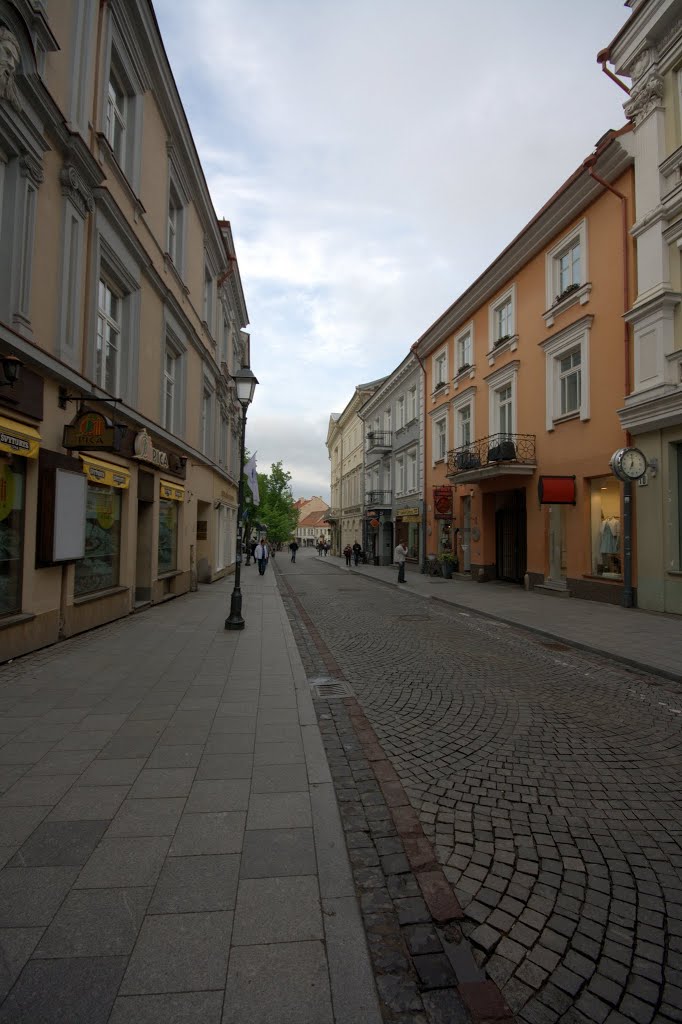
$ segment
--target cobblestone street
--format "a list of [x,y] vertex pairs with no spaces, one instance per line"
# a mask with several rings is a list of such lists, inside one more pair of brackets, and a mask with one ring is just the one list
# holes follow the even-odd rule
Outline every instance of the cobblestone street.
[[[470,939],[476,960],[498,986],[512,1011],[529,1024],[682,1021],[682,804],[680,800],[682,697],[678,683],[633,670],[563,644],[343,572],[334,563],[303,552],[296,566],[278,558],[281,588],[309,676],[322,669],[308,632],[295,629],[303,611],[350,687],[408,797],[464,912],[462,930]],[[338,724],[341,717],[331,701],[317,705],[319,713]]]

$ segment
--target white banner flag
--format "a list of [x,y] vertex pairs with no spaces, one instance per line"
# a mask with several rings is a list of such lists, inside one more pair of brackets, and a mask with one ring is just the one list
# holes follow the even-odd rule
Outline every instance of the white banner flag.
[[256,463],[256,454],[255,452],[244,467],[244,471],[248,485],[251,491],[253,497],[253,501],[256,506],[259,505],[259,494],[257,474]]

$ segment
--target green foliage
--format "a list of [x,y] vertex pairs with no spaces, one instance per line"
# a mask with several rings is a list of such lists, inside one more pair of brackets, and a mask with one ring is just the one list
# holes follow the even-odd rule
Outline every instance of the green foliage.
[[284,470],[281,461],[271,465],[270,474],[258,474],[260,503],[255,516],[259,522],[265,524],[269,540],[275,544],[288,542],[295,531],[298,520],[298,512],[294,505],[294,501],[290,485],[291,474]]

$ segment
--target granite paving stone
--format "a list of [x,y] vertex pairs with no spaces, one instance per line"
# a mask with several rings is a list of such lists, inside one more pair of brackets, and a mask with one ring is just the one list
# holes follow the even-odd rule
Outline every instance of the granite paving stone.
[[149,914],[169,914],[233,910],[235,906],[239,868],[239,857],[235,855],[215,855],[205,856],[198,855],[186,857],[174,857],[167,860],[160,874],[149,910]]
[[121,995],[200,991],[222,988],[225,983],[233,915],[228,912],[165,914],[146,917],[120,989]]
[[43,932],[43,927],[31,928],[14,928],[0,928],[0,1002],[4,999],[31,955]]
[[241,879],[239,883],[232,941],[235,946],[245,945],[299,942],[323,939],[322,920],[317,880],[311,876],[299,877],[283,877],[248,879]]
[[61,866],[67,865],[83,866],[99,842],[109,824],[109,819],[104,820],[70,821],[45,821],[37,827],[8,863],[12,867]]
[[163,798],[186,797],[190,790],[195,772],[195,767],[176,768],[145,768],[139,775],[130,792],[131,798]]
[[130,790],[130,786],[73,786],[51,812],[49,816],[49,821],[65,821],[98,820],[106,818],[113,818]]
[[313,833],[311,828],[289,828],[281,829],[271,828],[260,830],[246,828],[241,859],[240,877],[245,878],[315,875],[317,870]]
[[[318,941],[298,941],[233,948],[230,958],[222,1024],[269,1024],[335,1024],[330,994],[327,966],[323,944]],[[297,979],[292,986],[291,978]]]
[[25,967],[10,994],[0,1009],[0,1024],[67,1024],[103,1024],[107,1023],[126,964],[126,957],[79,957],[66,960],[32,960]]
[[39,943],[33,955],[37,958],[47,958],[127,955],[131,953],[153,891],[151,887],[127,888],[86,890],[72,890],[67,896]]
[[222,1012],[223,992],[219,991],[196,992],[141,996],[123,996],[116,999],[108,1024],[200,1024],[220,1024]]
[[296,792],[291,793],[281,792],[274,794],[252,794],[249,804],[247,823],[247,829],[290,828],[303,828],[312,826],[312,818],[309,794]]
[[250,779],[236,779],[234,780],[200,780],[193,783],[185,806],[186,813],[233,811],[247,811],[249,803]]
[[78,868],[69,866],[41,866],[37,867],[5,867],[0,873],[0,927],[35,927],[49,924],[53,916],[78,875]]
[[126,836],[173,836],[185,806],[185,798],[134,799],[130,798],[123,802],[106,833],[107,838]]
[[77,888],[103,888],[154,885],[166,856],[170,842],[170,837],[124,837],[120,838],[104,838],[84,866],[75,884]]
[[246,816],[245,812],[205,812],[184,814],[179,823],[170,848],[170,856],[206,855],[215,854],[232,854],[239,853],[242,847]]

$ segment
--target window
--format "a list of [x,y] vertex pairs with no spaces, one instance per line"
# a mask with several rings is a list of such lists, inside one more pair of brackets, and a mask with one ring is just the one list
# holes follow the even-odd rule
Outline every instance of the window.
[[434,423],[434,449],[435,461],[440,461],[445,459],[447,452],[447,422],[444,417]]
[[570,247],[557,257],[558,283],[559,291],[557,299],[565,293],[569,287],[578,287],[581,282],[581,267],[580,244],[579,240],[575,240]]
[[74,593],[77,597],[115,587],[119,584],[121,532],[121,490],[117,487],[98,484],[87,480],[85,556],[75,563]]
[[387,433],[390,433],[392,428],[392,411],[390,407],[385,410],[384,417],[384,428]]
[[581,358],[580,349],[576,349],[559,359],[560,410],[562,416],[577,412],[580,408],[581,386]]
[[[489,435],[495,435],[500,434],[507,438],[517,432],[517,378],[520,361],[516,360],[486,376],[486,381],[489,391]],[[468,401],[472,408],[472,420],[474,415],[473,401]]]
[[591,569],[593,574],[608,579],[620,579],[622,575],[621,546],[621,486],[617,479],[611,475],[594,479],[590,481],[591,519],[591,544],[592,550]]
[[126,132],[126,116],[127,98],[120,79],[112,62],[107,94],[105,126],[105,135],[120,165],[124,167]]
[[121,297],[109,285],[106,280],[100,279],[98,293],[97,329],[95,363],[95,376],[97,385],[118,398],[121,360]]
[[565,303],[572,295],[572,301],[566,303],[570,306],[579,300],[583,305],[588,301],[589,295],[587,256],[587,223],[584,219],[568,234],[562,237],[548,252],[546,258],[546,293],[547,312],[544,316],[549,327],[553,322],[551,308],[560,302]]
[[513,404],[512,387],[510,383],[497,390],[495,393],[497,418],[497,432],[502,435],[509,436],[513,433]]
[[209,333],[213,334],[213,300],[214,284],[212,275],[209,267],[205,264],[204,275],[203,314],[203,320],[208,325]]
[[457,414],[458,418],[458,434],[457,438],[458,446],[469,446],[472,441],[471,416],[471,406],[467,405],[458,410]]
[[433,382],[434,390],[447,382],[447,350],[445,349],[438,354],[434,360],[434,378]]
[[408,453],[407,460],[407,488],[409,491],[413,491],[417,490],[417,454],[415,450]]
[[175,409],[177,365],[178,359],[175,353],[171,349],[167,348],[165,353],[164,382],[163,426],[168,430],[172,432],[175,424]]
[[516,331],[515,316],[515,300],[516,286],[512,285],[510,289],[489,306],[489,323],[490,349],[515,336]]
[[183,207],[179,194],[172,182],[170,188],[168,211],[168,253],[171,260],[178,270],[180,268],[181,242]]
[[178,517],[178,502],[170,499],[160,498],[159,505],[158,567],[158,575],[174,571],[177,567]]
[[417,419],[417,391],[416,387],[413,387],[408,390],[408,394],[407,419],[409,423]]
[[0,617],[21,611],[24,531],[25,483],[25,457],[13,455],[0,461]]
[[472,345],[472,335],[471,330],[467,330],[463,335],[458,338],[456,342],[457,360],[457,373],[473,364]]
[[405,425],[405,397],[401,395],[397,400],[396,407],[396,429],[402,429]]
[[542,344],[546,357],[546,427],[548,431],[553,430],[556,422],[566,417],[578,417],[582,420],[589,420],[589,337],[593,316],[585,316]]
[[202,403],[201,428],[201,441],[202,451],[208,455],[212,455],[212,394],[210,390],[205,387],[203,392]]
[[396,461],[396,482],[397,494],[403,494],[406,488],[405,463],[404,457],[399,457]]
[[228,439],[228,421],[226,416],[221,412],[220,427],[220,441],[219,462],[223,467],[227,467]]

